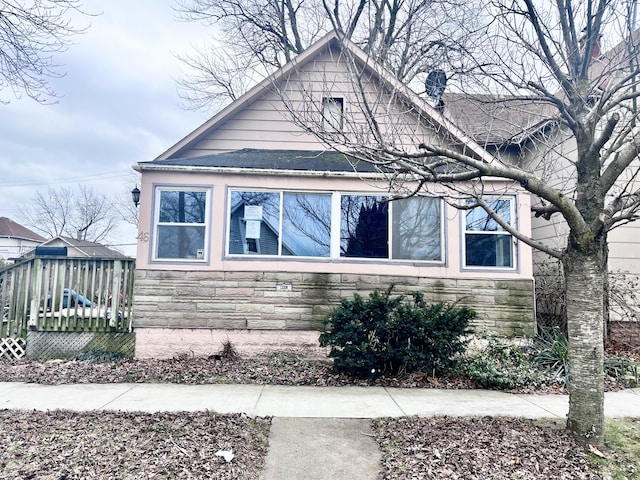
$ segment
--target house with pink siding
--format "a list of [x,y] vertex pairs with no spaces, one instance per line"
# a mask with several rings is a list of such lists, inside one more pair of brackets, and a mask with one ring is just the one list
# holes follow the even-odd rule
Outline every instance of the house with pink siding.
[[[374,112],[384,108],[386,122],[377,127],[394,136],[408,153],[417,151],[421,143],[437,142],[490,161],[493,155],[461,131],[442,112],[401,85],[354,44],[340,41],[331,33],[150,162],[140,162],[134,168],[142,174],[133,324],[136,334],[137,357],[170,357],[183,352],[202,356],[216,353],[227,338],[244,353],[286,348],[315,349],[323,321],[340,300],[395,285],[396,292],[422,291],[428,301],[462,302],[479,312],[475,327],[509,335],[529,335],[535,331],[532,249],[514,238],[479,208],[460,210],[453,204],[449,191],[436,185],[424,190],[414,181],[395,178],[383,167],[361,161],[347,149],[331,149],[307,129],[311,121],[326,133],[367,141],[367,118],[361,114],[363,103]],[[503,219],[528,236],[531,232],[530,194],[511,182],[490,179],[484,182],[484,196]],[[352,77],[355,64],[362,90],[356,94]]]

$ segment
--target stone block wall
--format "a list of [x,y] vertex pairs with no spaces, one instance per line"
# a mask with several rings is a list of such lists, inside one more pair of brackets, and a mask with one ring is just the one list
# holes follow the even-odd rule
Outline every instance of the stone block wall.
[[249,343],[255,346],[261,343],[292,347],[299,341],[307,347],[313,342],[298,337],[307,331],[305,339],[317,337],[317,332],[323,328],[323,321],[342,298],[352,298],[354,293],[366,296],[375,289],[386,290],[390,284],[395,284],[394,293],[422,291],[427,301],[459,302],[475,309],[479,314],[474,326],[479,331],[487,329],[502,335],[531,335],[535,332],[533,280],[443,279],[423,277],[401,277],[374,275],[270,272],[209,272],[136,270],[133,325],[136,332],[136,357],[159,356],[173,330],[185,339],[181,344],[188,345],[187,352],[198,354],[214,353],[211,349],[220,342],[221,334],[227,335],[231,332],[261,332],[260,336],[254,334]]

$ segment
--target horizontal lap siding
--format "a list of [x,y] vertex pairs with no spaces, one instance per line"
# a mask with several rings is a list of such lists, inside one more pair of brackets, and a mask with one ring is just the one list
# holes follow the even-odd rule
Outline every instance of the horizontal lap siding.
[[[475,324],[479,331],[487,328],[498,333],[510,335],[531,335],[534,331],[533,284],[531,280],[505,280],[443,279],[374,275],[268,272],[169,272],[138,270],[136,274],[136,293],[134,299],[134,328],[178,328],[284,330],[321,330],[323,321],[342,298],[352,298],[356,292],[364,296],[374,290],[386,290],[391,283],[395,285],[394,291],[407,293],[418,290],[424,293],[428,301],[460,302],[477,310],[479,315]],[[282,287],[290,284],[291,290]]]
[[[325,57],[305,67],[305,71],[293,72],[287,82],[278,85],[279,93],[274,90],[267,91],[259,98],[247,105],[191,146],[181,156],[191,157],[249,148],[261,149],[321,150],[327,148],[317,138],[292,122],[289,108],[305,118],[305,124],[321,121],[322,98],[328,96],[345,98],[345,131],[365,125],[365,117],[354,94],[351,76],[345,72],[345,66],[334,64],[329,56]],[[415,149],[419,143],[434,141],[435,134],[419,124],[415,116],[403,106],[398,104],[387,94],[379,96],[373,88],[368,88],[369,106],[383,115],[392,113],[387,125],[381,123],[381,130],[387,129],[395,138],[402,137],[402,142]],[[289,107],[283,101],[284,96]]]
[[609,235],[609,269],[614,272],[617,271],[628,272],[636,275],[640,275],[640,247],[639,243],[640,235],[640,224],[636,223],[632,223],[613,230]]

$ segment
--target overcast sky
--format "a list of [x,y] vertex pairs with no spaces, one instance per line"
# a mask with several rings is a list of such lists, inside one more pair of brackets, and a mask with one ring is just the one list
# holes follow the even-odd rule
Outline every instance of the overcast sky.
[[[3,92],[2,99],[12,101],[7,105],[0,104],[0,214],[20,222],[19,209],[28,205],[35,192],[52,187],[87,185],[111,195],[120,195],[131,177],[131,166],[137,162],[151,160],[205,121],[211,114],[181,109],[175,80],[182,76],[182,66],[174,55],[188,53],[193,43],[200,45],[207,39],[207,31],[201,25],[176,21],[171,0],[85,0],[87,11],[103,13],[95,17],[81,19],[79,27],[91,23],[87,33],[74,37],[75,45],[55,59],[65,65],[66,76],[51,82],[60,97],[55,105],[41,105],[28,98],[16,99]],[[114,244],[135,244],[135,228],[124,225],[114,238]],[[134,246],[123,246],[127,254],[135,254]]]

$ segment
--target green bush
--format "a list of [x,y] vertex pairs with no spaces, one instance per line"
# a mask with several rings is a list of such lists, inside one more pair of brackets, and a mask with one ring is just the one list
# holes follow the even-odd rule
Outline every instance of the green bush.
[[477,316],[472,309],[443,303],[427,305],[421,292],[411,293],[411,299],[404,295],[391,296],[391,287],[385,292],[373,291],[366,300],[356,293],[353,300],[342,299],[341,303],[325,321],[325,331],[320,336],[320,346],[331,346],[329,357],[334,358],[334,370],[360,377],[401,374],[417,371],[445,371],[455,365],[455,358],[465,350],[467,342],[464,337],[471,332],[468,322]]
[[484,388],[511,389],[528,386],[536,387],[544,382],[544,376],[532,363],[530,357],[522,347],[504,343],[494,334],[484,334],[481,338],[487,342],[486,346],[477,352],[464,358],[459,365],[459,372],[472,380]]

